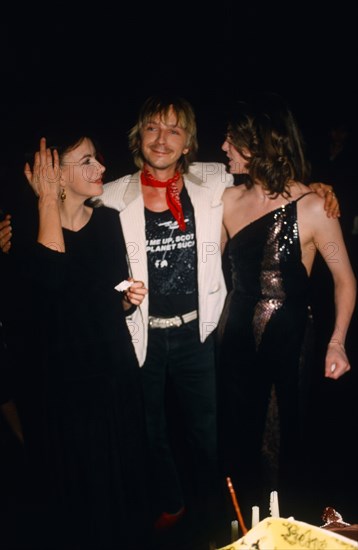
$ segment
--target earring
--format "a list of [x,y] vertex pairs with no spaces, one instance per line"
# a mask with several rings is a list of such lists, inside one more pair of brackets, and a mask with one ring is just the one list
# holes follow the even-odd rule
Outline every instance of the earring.
[[66,195],[65,188],[61,188],[60,198],[62,202],[64,202],[66,198]]

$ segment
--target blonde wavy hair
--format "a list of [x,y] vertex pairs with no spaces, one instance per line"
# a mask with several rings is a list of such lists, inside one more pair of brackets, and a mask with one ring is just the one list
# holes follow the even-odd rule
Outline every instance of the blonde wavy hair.
[[177,118],[176,122],[178,126],[185,130],[187,137],[186,147],[189,149],[188,153],[182,155],[178,161],[177,168],[181,173],[186,173],[190,165],[195,159],[198,148],[196,119],[193,108],[189,102],[181,97],[156,95],[150,97],[145,101],[140,110],[137,122],[129,132],[129,148],[133,155],[135,165],[142,170],[145,161],[141,148],[141,132],[144,126],[155,117],[159,115],[164,122],[167,120],[169,113],[172,109]]

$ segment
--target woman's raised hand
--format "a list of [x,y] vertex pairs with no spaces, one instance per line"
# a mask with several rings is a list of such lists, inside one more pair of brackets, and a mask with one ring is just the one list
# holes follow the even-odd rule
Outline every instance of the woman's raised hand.
[[46,147],[46,138],[41,138],[40,143],[40,150],[35,153],[33,169],[27,162],[24,168],[24,173],[27,180],[37,196],[42,197],[51,195],[55,195],[57,199],[60,193],[60,170],[58,153],[56,149],[51,152],[51,149]]

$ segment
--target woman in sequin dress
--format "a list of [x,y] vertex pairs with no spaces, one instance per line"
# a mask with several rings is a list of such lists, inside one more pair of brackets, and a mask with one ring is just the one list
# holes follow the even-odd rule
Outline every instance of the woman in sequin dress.
[[303,448],[301,428],[301,381],[302,351],[309,314],[309,277],[317,250],[323,257],[334,279],[336,317],[325,359],[325,377],[336,379],[351,369],[345,351],[344,344],[356,297],[356,284],[338,221],[326,215],[322,200],[304,184],[308,171],[301,137],[292,114],[281,99],[272,95],[261,99],[254,104],[240,103],[228,127],[227,135],[222,147],[228,157],[231,174],[247,174],[247,183],[227,189],[224,194],[224,229],[223,242],[227,241],[233,288],[228,295],[219,328],[219,393],[221,397],[222,415],[221,446],[224,472],[233,478],[244,507],[262,503],[264,484],[262,461],[262,448],[269,403],[274,388],[279,418],[279,452],[278,485],[269,489],[283,488],[288,491],[292,489],[297,470]]

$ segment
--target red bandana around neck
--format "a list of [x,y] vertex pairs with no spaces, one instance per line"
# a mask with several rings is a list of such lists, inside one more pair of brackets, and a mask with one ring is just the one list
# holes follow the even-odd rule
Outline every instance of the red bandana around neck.
[[176,172],[174,176],[165,181],[160,181],[154,178],[154,176],[150,173],[145,166],[141,174],[141,184],[148,186],[166,188],[166,198],[168,206],[174,217],[178,223],[180,229],[183,231],[186,229],[186,225],[183,212],[178,189],[177,182],[180,177],[180,173]]

